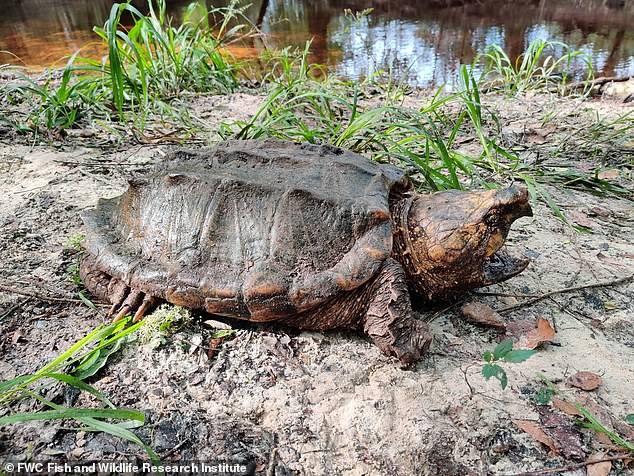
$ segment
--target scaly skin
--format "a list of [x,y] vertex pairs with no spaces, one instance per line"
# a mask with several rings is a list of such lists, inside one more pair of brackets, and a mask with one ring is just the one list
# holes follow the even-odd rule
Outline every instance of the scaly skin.
[[325,306],[281,321],[282,324],[303,329],[322,330],[337,328],[362,329],[385,354],[398,358],[402,364],[408,365],[419,360],[426,352],[432,340],[426,324],[413,317],[405,272],[398,262],[390,258],[385,261],[381,269],[371,281],[349,293],[344,294],[334,299]]
[[392,208],[394,227],[394,240],[393,257],[403,265],[409,282],[419,295],[429,301],[446,301],[457,297],[472,289],[501,282],[521,272],[528,264],[527,260],[512,258],[504,253],[497,253],[503,245],[511,225],[517,218],[532,215],[525,188],[510,187],[506,189],[478,192],[449,191],[428,195],[416,195],[396,202]]

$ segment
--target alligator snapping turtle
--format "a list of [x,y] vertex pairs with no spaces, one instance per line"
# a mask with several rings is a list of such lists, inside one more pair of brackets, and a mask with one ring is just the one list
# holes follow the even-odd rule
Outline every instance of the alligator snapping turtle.
[[410,291],[430,301],[447,300],[473,288],[500,282],[524,270],[528,261],[511,257],[501,249],[513,220],[531,214],[526,190],[514,187],[478,192],[449,191],[432,194],[416,194],[403,171],[334,147],[271,141],[227,141],[210,150],[175,152],[149,174],[129,180],[129,189],[119,197],[99,200],[96,209],[84,213],[87,253],[79,268],[84,284],[94,296],[112,302],[111,313],[120,318],[135,311],[137,320],[160,300],[214,314],[260,322],[273,321],[303,329],[362,328],[383,352],[409,364],[422,356],[432,340],[424,323],[412,317]]

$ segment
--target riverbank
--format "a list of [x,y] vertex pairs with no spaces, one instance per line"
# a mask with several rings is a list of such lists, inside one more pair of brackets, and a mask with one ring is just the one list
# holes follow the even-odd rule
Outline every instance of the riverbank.
[[[149,421],[136,431],[167,462],[249,460],[260,474],[504,474],[584,463],[589,457],[618,454],[621,450],[592,430],[575,426],[564,405],[538,404],[545,388],[540,374],[561,390],[560,399],[581,402],[609,429],[634,442],[634,428],[624,422],[625,415],[634,413],[634,370],[630,363],[634,355],[634,286],[631,281],[586,288],[581,286],[615,282],[631,273],[634,256],[634,208],[631,198],[609,194],[600,196],[554,182],[542,185],[571,223],[587,230],[583,234],[560,220],[543,200],[535,202],[535,217],[519,220],[510,235],[510,247],[532,259],[529,268],[514,280],[485,290],[495,294],[466,296],[496,309],[511,308],[502,315],[517,328],[544,318],[556,333],[528,361],[518,364],[504,364],[510,382],[504,391],[496,379],[486,381],[481,374],[483,352],[492,349],[505,333],[471,323],[460,316],[460,305],[416,314],[430,323],[436,338],[428,358],[409,371],[403,370],[357,333],[310,333],[222,320],[236,330],[233,338],[218,342],[204,316],[194,320],[159,347],[134,341],[89,381],[117,406],[144,410]],[[185,99],[190,114],[205,124],[204,132],[184,140],[159,124],[149,126],[142,135],[120,136],[99,127],[71,128],[61,135],[35,138],[7,129],[0,132],[0,162],[3,192],[0,208],[2,262],[0,304],[0,380],[36,370],[106,319],[103,313],[76,302],[78,287],[71,281],[78,251],[69,244],[83,230],[79,214],[102,197],[112,197],[126,189],[128,175],[145,171],[176,146],[203,147],[219,138],[212,133],[222,122],[250,121],[266,97],[247,90],[230,95],[193,95]],[[483,95],[482,104],[497,117],[500,143],[518,153],[523,163],[576,169],[632,191],[632,140],[618,136],[613,143],[614,130],[630,126],[632,105],[621,98],[573,98],[531,91],[512,98],[499,94]],[[72,461],[146,459],[141,448],[103,433],[69,431],[54,423],[31,422],[0,429],[0,454],[16,461],[62,458]],[[94,398],[59,385],[49,388],[47,399],[74,406],[95,406]],[[569,378],[579,370],[601,375],[601,386],[589,392],[569,386]],[[551,450],[520,429],[524,420],[534,421],[553,441]],[[416,92],[404,98],[401,108],[418,109],[433,100],[427,92]],[[455,148],[465,154],[477,154],[478,139],[464,136]],[[523,295],[535,296],[566,289],[525,307]],[[627,474],[622,461],[613,460],[611,474]]]

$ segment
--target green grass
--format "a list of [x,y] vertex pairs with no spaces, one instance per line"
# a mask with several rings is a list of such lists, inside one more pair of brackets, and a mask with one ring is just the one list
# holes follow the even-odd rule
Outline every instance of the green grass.
[[458,100],[461,95],[436,96],[423,108],[415,110],[404,107],[402,89],[393,84],[385,84],[379,102],[371,107],[363,106],[362,102],[367,99],[369,86],[375,86],[370,80],[359,85],[328,76],[320,66],[308,64],[309,43],[304,50],[297,52],[287,49],[270,58],[266,67],[269,72],[265,79],[267,95],[258,111],[248,121],[232,121],[221,124],[220,133],[223,138],[254,139],[274,138],[320,144],[329,144],[365,154],[378,161],[396,160],[415,168],[420,180],[432,189],[464,188],[463,182],[470,180],[473,161],[453,148],[453,142],[465,116],[453,123],[451,133],[445,137],[446,119],[440,110],[448,102]]
[[[634,442],[629,441],[607,427],[586,407],[576,402],[572,402],[582,418],[576,419],[575,423],[586,428],[593,430],[598,434],[604,434],[616,445],[623,450],[634,453]],[[556,395],[563,400],[570,403],[563,394],[552,381],[542,374],[538,374],[536,378],[545,385],[539,391],[536,396],[537,403],[541,405],[548,405],[551,401],[552,397]]]
[[513,62],[502,48],[496,44],[491,45],[484,56],[487,71],[486,76],[492,81],[491,86],[500,88],[510,95],[516,95],[531,90],[543,90],[551,87],[563,93],[572,75],[572,67],[579,62],[583,63],[586,71],[586,80],[590,81],[594,77],[591,59],[585,52],[572,49],[564,43],[538,39],[531,42],[524,53]]
[[[111,355],[118,350],[126,338],[143,327],[143,321],[130,325],[130,319],[125,319],[119,322],[99,327],[88,334],[50,362],[32,374],[22,375],[8,381],[0,382],[0,406],[9,409],[24,403],[28,400],[41,407],[38,411],[20,412],[11,412],[7,415],[0,417],[0,426],[38,420],[70,420],[80,424],[77,430],[104,432],[136,444],[143,448],[151,460],[157,465],[159,459],[154,450],[129,429],[145,423],[145,416],[137,410],[118,408],[103,394],[83,380],[93,375],[104,366]],[[102,406],[98,408],[82,408],[66,407],[44,398],[43,393],[55,382],[69,385],[96,398]]]
[[[108,47],[107,62],[84,60],[94,72],[101,74],[104,86],[111,94],[113,104],[123,121],[126,107],[143,111],[148,110],[153,102],[167,100],[185,91],[230,93],[237,87],[237,66],[222,48],[224,43],[234,40],[244,25],[229,30],[229,24],[242,14],[242,9],[237,8],[235,1],[224,9],[214,8],[209,14],[221,14],[222,22],[214,28],[201,21],[195,24],[186,21],[178,27],[173,27],[166,17],[164,0],[158,0],[156,7],[149,1],[149,14],[145,15],[129,3],[114,4],[103,28],[95,28],[96,33]],[[133,27],[126,29],[121,25],[121,16],[128,12],[134,19]]]
[[514,349],[513,340],[509,339],[501,342],[491,351],[484,352],[483,357],[484,362],[481,372],[487,382],[492,377],[496,378],[500,383],[502,390],[505,390],[508,384],[508,377],[506,371],[499,365],[501,362],[512,363],[522,363],[536,353],[536,350],[524,349]]
[[75,63],[77,58],[76,54],[70,57],[65,67],[61,72],[61,78],[56,80],[50,72],[48,76],[43,82],[35,81],[27,75],[20,74],[20,82],[11,84],[7,88],[7,94],[26,101],[30,105],[26,120],[25,129],[37,130],[41,129],[54,130],[62,130],[70,127],[82,119],[90,111],[97,111],[106,112],[105,97],[103,90],[98,82],[93,78],[77,76],[77,67]]
[[[180,125],[187,112],[169,104],[185,92],[226,94],[233,92],[238,85],[240,66],[229,54],[226,46],[254,34],[254,29],[244,14],[245,7],[238,7],[235,0],[226,7],[214,8],[203,13],[190,6],[183,25],[174,27],[166,15],[164,0],[150,0],[148,4],[149,12],[146,16],[128,2],[114,4],[103,27],[95,27],[94,31],[107,50],[107,54],[101,61],[81,57],[76,53],[70,57],[59,79],[51,75],[41,83],[25,75],[7,89],[13,100],[27,102],[30,110],[25,120],[16,121],[20,130],[38,130],[60,131],[84,122],[90,123],[98,119],[108,122],[133,122],[142,131],[151,114]],[[125,27],[121,21],[123,14],[133,18],[133,26]]]

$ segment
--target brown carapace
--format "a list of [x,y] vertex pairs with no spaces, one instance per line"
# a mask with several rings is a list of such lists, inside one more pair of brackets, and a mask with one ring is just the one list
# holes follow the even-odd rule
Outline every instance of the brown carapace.
[[92,295],[112,303],[111,313],[119,318],[130,313],[140,318],[161,300],[214,314],[260,322],[274,321],[302,329],[360,328],[385,352],[407,364],[422,358],[432,339],[425,324],[412,315],[410,292],[430,301],[447,301],[477,287],[500,282],[524,270],[527,260],[513,258],[501,249],[513,220],[531,214],[526,189],[513,187],[479,192],[450,191],[431,194],[416,194],[403,171],[334,147],[271,141],[227,141],[210,150],[175,152],[147,175],[129,180],[129,189],[117,198],[99,200],[96,209],[84,213],[87,253],[79,268],[84,283]]

